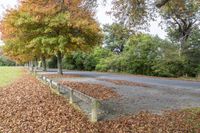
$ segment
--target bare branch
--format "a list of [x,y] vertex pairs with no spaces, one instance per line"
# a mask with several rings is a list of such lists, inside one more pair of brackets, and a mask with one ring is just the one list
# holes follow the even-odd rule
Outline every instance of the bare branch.
[[158,0],[156,3],[156,7],[160,8],[170,1],[171,0]]

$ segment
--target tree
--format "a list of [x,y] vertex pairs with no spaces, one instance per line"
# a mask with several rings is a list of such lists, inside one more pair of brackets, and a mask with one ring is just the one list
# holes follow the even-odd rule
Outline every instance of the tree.
[[[10,10],[5,17],[1,23],[1,27],[2,37],[6,45],[3,47],[4,53],[7,56],[11,58],[11,59],[17,61],[15,62],[23,63],[27,61],[32,59],[32,57],[30,55],[31,52],[30,49],[25,49],[26,45],[25,44],[27,37],[28,36],[22,36],[25,34],[22,34],[22,30],[16,28],[20,22],[21,21],[17,21],[21,13],[16,10]],[[34,56],[34,53],[33,54]]]
[[158,0],[156,3],[156,7],[160,8],[169,2],[171,1],[169,0]]
[[142,28],[148,25],[148,19],[149,21],[151,14],[151,10],[149,10],[148,2],[145,0],[114,0],[113,3],[112,14],[116,17],[118,21],[126,26],[127,26],[134,31],[138,29],[138,28]]
[[105,42],[104,42],[107,48],[108,48],[112,51],[118,51],[118,53],[119,53],[123,52],[124,46],[130,35],[131,34],[129,30],[122,25],[120,24],[115,23],[111,25],[106,25],[104,26]]
[[188,39],[186,43],[185,49],[184,53],[183,53],[186,58],[186,73],[190,75],[188,76],[198,76],[198,71],[200,63],[200,29],[198,28],[197,28],[193,30],[190,37]]
[[198,2],[198,0],[179,0],[177,1],[170,1],[164,6],[160,9],[161,13],[161,14],[165,20],[165,22],[171,32],[176,32],[177,34],[177,39],[180,44],[180,53],[183,52],[185,44],[187,40],[191,34],[192,30],[200,23],[200,5]]
[[161,47],[158,39],[145,34],[140,34],[138,35],[134,35],[130,37],[127,43],[126,53],[127,59],[127,61],[130,61],[130,65],[128,65],[128,70],[132,71],[132,73],[141,74],[151,75],[153,72],[152,68],[154,65],[154,64],[158,58],[161,58],[160,47]]
[[93,14],[89,11],[79,7],[81,3],[81,1],[76,0],[78,1],[68,1],[62,4],[62,5],[59,10],[55,11],[49,16],[46,19],[47,27],[46,31],[47,31],[45,38],[43,39],[43,43],[45,43],[47,47],[50,47],[51,52],[55,53],[57,55],[58,67],[58,73],[62,75],[62,66],[61,68],[63,54],[64,55],[66,51],[84,50],[90,48],[101,42],[101,35],[99,26],[93,18]]
[[[33,44],[32,40],[41,34],[43,30],[42,29],[41,23],[39,23],[35,17],[28,12],[25,12],[25,10],[21,8],[17,9],[19,10],[10,10],[7,15],[2,22],[1,26],[4,27],[2,31],[3,33],[3,38],[5,42],[6,45],[4,47],[5,54],[13,58],[19,62],[20,63],[24,63],[29,61],[32,60],[31,64],[37,66],[36,61],[32,61],[38,59],[42,56],[43,57],[48,56],[45,51],[43,46],[39,43]],[[46,65],[42,65],[44,66],[44,72],[46,69]],[[12,28],[13,30],[15,32],[12,32]],[[45,64],[44,61],[43,64]]]
[[[153,72],[155,76],[173,77],[179,77],[184,75],[185,71],[185,65],[184,67],[185,61],[185,57],[183,56],[179,56],[179,52],[178,54],[179,49],[178,45],[176,43],[166,40],[159,39],[155,42],[159,47],[159,58],[156,59],[153,64],[154,64],[152,68]],[[180,69],[181,68],[183,69]]]
[[[83,0],[65,1],[63,0],[59,1],[49,0],[45,1],[37,0],[38,1],[30,0],[23,0],[19,9],[15,10],[9,12],[3,21],[2,26],[4,37],[3,37],[6,43],[5,49],[10,56],[13,51],[17,51],[13,55],[19,55],[17,56],[24,60],[27,55],[32,59],[36,58],[41,57],[43,61],[44,67],[46,66],[44,61],[46,56],[53,55],[57,55],[58,69],[58,73],[62,75],[62,58],[65,53],[69,51],[83,50],[87,50],[100,43],[101,41],[101,31],[98,24],[93,17],[93,12],[88,9],[84,6],[82,6]],[[26,61],[31,59],[27,58]],[[18,45],[14,44],[17,42]],[[40,8],[43,6],[44,8]],[[32,55],[29,54],[32,53]]]

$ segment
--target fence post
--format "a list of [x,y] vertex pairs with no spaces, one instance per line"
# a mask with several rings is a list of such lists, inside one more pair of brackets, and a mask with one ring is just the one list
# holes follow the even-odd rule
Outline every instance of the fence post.
[[60,87],[61,89],[60,85],[61,86],[58,82],[57,87],[57,89],[60,94]]
[[36,76],[36,68],[34,68],[34,76]]
[[52,80],[50,80],[50,87],[53,88],[52,84]]
[[43,76],[43,80],[46,84],[46,78],[47,77]]
[[70,92],[68,93],[70,93],[70,97],[69,102],[71,104],[73,104],[73,89],[70,88]]
[[97,122],[97,118],[98,120],[97,115],[97,110],[98,106],[97,108],[98,104],[97,106],[97,100],[93,98],[92,100],[92,104],[91,117],[91,121],[93,122]]

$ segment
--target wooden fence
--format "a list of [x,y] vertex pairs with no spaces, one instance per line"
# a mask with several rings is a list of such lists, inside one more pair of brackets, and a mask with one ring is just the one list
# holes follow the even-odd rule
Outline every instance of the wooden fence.
[[[69,87],[63,86],[60,84],[44,76],[42,76],[36,75],[38,79],[42,81],[46,84],[50,86],[50,87],[58,92],[63,95],[68,97],[69,99],[69,103],[72,104],[77,104],[74,101],[74,99],[75,97],[87,103],[91,106],[90,115],[91,113],[90,118],[92,122],[97,122],[98,120],[98,108],[100,105],[100,101],[97,99],[87,95],[79,91],[73,89]],[[34,74],[36,74],[35,71]]]

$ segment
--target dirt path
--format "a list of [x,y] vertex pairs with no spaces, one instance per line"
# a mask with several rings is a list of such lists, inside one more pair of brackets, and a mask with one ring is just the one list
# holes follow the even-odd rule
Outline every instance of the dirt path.
[[142,112],[134,116],[126,117],[111,121],[105,121],[94,124],[90,123],[86,117],[80,112],[69,105],[66,99],[51,92],[49,88],[41,83],[33,77],[29,75],[25,75],[24,77],[10,86],[0,91],[0,132],[5,133],[100,133],[119,133],[142,132],[140,133],[151,132],[198,132],[200,128],[200,111],[192,112],[185,111],[181,112],[173,112],[167,113],[162,116]]

